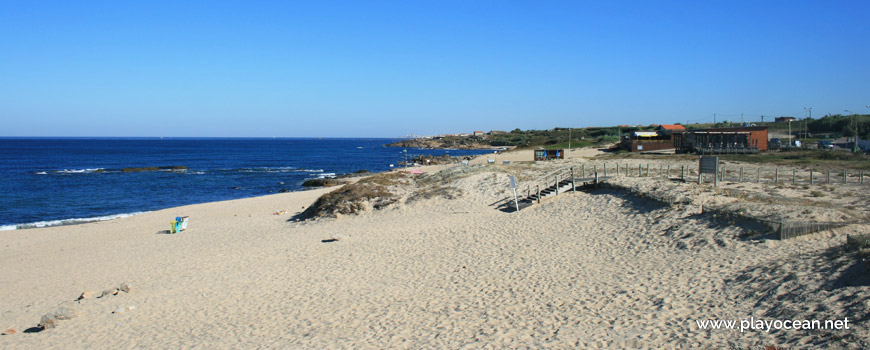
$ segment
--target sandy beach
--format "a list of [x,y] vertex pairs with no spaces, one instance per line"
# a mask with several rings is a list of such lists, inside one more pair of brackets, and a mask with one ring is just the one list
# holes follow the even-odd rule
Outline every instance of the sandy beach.
[[[411,178],[400,201],[381,210],[368,209],[359,214],[304,221],[291,219],[322,195],[338,187],[166,209],[122,219],[80,225],[0,232],[0,312],[0,327],[16,329],[16,334],[0,336],[0,349],[137,348],[345,348],[349,349],[418,348],[753,348],[760,345],[793,348],[867,348],[870,288],[858,262],[842,248],[847,235],[867,232],[867,225],[851,225],[783,242],[763,236],[757,222],[726,219],[700,211],[698,203],[745,209],[759,216],[800,212],[794,203],[809,190],[798,187],[775,189],[793,204],[754,202],[703,186],[660,178],[613,177],[612,183],[647,193],[681,194],[688,200],[671,206],[614,188],[565,193],[517,212],[497,210],[492,204],[509,196],[508,175],[531,179],[561,167],[600,164],[597,150],[583,150],[563,161],[487,166],[482,155],[470,167],[438,166]],[[850,320],[849,330],[699,330],[696,320],[741,320],[746,318]],[[834,188],[825,211],[806,204],[817,217],[834,220],[866,215],[867,183]],[[57,327],[35,332],[41,316],[61,306],[75,311],[77,317],[58,321]],[[450,187],[456,196],[407,200],[428,186]],[[190,216],[190,228],[178,234],[164,233],[175,216]],[[129,282],[132,291],[76,301],[83,292],[101,293]],[[764,193],[767,185],[735,183],[724,188]],[[498,154],[499,159],[523,160],[527,155],[523,151]],[[852,205],[851,214],[837,214]]]

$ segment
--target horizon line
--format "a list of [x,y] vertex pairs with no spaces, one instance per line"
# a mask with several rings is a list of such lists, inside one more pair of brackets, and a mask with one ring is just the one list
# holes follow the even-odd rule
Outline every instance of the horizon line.
[[268,136],[0,136],[0,139],[158,139],[156,140],[165,139],[404,139],[408,137],[361,137],[311,136],[302,137],[290,136],[276,136],[272,137]]

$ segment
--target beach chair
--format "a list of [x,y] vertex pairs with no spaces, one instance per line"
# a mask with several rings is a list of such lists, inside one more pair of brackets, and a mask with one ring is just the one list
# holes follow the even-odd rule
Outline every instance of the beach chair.
[[182,229],[182,222],[175,220],[171,222],[171,224],[170,233],[173,234],[180,232]]
[[188,224],[188,221],[189,217],[185,216],[183,217],[176,217],[174,221],[171,222],[171,226],[170,233],[174,234],[182,231],[186,229]]

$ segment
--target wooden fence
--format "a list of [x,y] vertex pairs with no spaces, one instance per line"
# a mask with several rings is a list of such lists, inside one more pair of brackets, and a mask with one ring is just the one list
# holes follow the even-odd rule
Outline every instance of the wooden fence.
[[[760,167],[730,166],[720,163],[719,170],[719,181],[767,183],[818,184],[866,183],[864,170],[837,169],[822,169],[824,170],[772,167]],[[597,172],[604,177],[612,176],[655,177],[677,178],[685,180],[698,179],[698,165],[667,165],[663,164],[653,165],[648,163],[631,165],[620,163],[605,162],[600,164],[582,164],[577,177],[587,177]],[[712,180],[712,175],[702,174],[702,181]]]

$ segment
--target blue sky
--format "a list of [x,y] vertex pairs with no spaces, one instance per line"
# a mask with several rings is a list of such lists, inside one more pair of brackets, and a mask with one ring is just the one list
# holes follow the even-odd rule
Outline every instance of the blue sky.
[[711,121],[715,112],[719,119],[758,120],[759,116],[804,115],[803,107],[813,107],[813,116],[850,111],[867,114],[870,101],[870,1],[688,1],[684,2],[532,1],[201,1],[88,2],[50,1],[0,1],[0,136],[166,136],[393,137],[410,133],[427,134],[497,130]]

